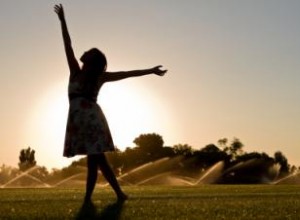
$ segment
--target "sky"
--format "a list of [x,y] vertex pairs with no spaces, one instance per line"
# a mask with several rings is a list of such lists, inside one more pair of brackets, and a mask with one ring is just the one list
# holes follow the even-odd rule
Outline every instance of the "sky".
[[142,133],[157,133],[162,136],[166,146],[172,146],[176,144],[187,144],[199,149],[222,138],[239,138],[244,145],[244,151],[265,152],[272,156],[276,151],[282,151],[291,164],[300,166],[300,94],[298,90],[300,79],[300,16],[299,12],[300,2],[296,0],[190,0],[186,1],[172,0],[154,0],[150,1],[132,0],[121,1],[111,0],[92,0],[86,1],[74,0],[50,1],[28,0],[24,1],[10,0],[1,0],[0,5],[0,26],[1,30],[0,45],[0,97],[1,101],[0,124],[0,163],[17,167],[20,150],[29,146],[36,151],[37,164],[49,168],[60,168],[81,157],[76,157],[69,159],[62,156],[68,105],[67,96],[68,68],[64,52],[59,20],[53,10],[53,6],[58,3],[63,3],[66,19],[77,59],[83,52],[95,46],[105,53],[108,59],[108,71],[122,71],[149,68],[161,64],[169,72],[163,77],[153,75],[128,79],[104,85],[99,94],[98,101],[106,116],[117,148],[135,147],[132,141]]

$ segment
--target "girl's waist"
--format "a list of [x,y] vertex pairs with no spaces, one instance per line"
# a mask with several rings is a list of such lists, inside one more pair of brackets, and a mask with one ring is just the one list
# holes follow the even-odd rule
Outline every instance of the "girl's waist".
[[96,103],[97,99],[98,98],[90,95],[84,94],[78,94],[72,93],[74,94],[69,94],[69,100],[71,101],[78,98],[83,98],[95,103]]

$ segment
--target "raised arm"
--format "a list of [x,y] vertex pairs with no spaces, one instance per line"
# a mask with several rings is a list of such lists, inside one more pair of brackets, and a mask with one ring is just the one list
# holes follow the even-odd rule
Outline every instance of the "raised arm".
[[159,69],[163,66],[160,66],[160,65],[149,69],[139,70],[126,71],[118,72],[106,72],[103,74],[103,78],[104,82],[107,82],[120,80],[132,77],[145,76],[143,75],[155,74],[161,76],[162,76],[168,71]]
[[54,6],[54,10],[57,14],[59,18],[61,25],[63,38],[65,51],[66,53],[68,63],[71,75],[72,74],[74,74],[80,70],[79,64],[78,63],[75,57],[73,49],[71,43],[71,39],[68,31],[67,26],[65,19],[64,12],[62,5],[60,4],[61,5],[56,5]]

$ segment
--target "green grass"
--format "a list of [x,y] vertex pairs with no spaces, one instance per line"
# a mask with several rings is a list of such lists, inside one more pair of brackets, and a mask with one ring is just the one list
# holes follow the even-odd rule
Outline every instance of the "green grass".
[[95,205],[82,208],[82,200],[84,193],[84,189],[0,189],[0,219],[127,219],[164,219],[168,220],[177,219],[265,219],[300,219],[300,186],[294,185],[287,186],[285,185],[204,185],[195,187],[171,187],[163,186],[131,187],[124,187],[124,189],[131,198],[123,204],[117,204],[113,193],[110,188],[100,188],[96,189],[93,199]]

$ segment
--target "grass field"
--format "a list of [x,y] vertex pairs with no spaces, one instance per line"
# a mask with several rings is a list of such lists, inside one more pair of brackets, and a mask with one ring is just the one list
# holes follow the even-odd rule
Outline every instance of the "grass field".
[[115,198],[113,192],[108,188],[97,188],[93,198],[94,202],[94,206],[82,206],[82,200],[84,193],[84,189],[0,189],[0,219],[127,219],[164,219],[168,220],[179,219],[271,219],[300,219],[300,186],[295,185],[203,185],[195,187],[173,187],[161,186],[125,187],[124,189],[131,199],[122,204],[115,203]]

